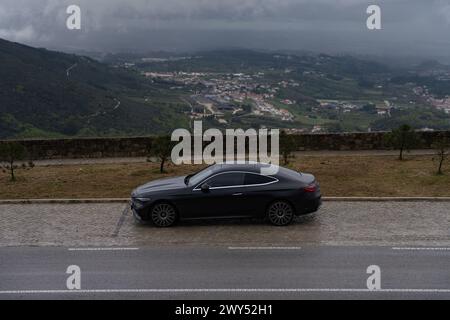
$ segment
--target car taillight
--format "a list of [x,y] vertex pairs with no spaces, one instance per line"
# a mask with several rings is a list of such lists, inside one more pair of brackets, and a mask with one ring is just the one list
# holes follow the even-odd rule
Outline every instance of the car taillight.
[[317,188],[317,187],[316,183],[313,183],[304,188],[304,191],[308,193],[311,193],[316,192]]

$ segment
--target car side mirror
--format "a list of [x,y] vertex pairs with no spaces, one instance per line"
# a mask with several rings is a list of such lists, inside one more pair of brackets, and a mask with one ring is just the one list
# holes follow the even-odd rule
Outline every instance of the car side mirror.
[[205,183],[201,185],[201,191],[204,192],[209,192],[210,188],[211,187],[207,184]]

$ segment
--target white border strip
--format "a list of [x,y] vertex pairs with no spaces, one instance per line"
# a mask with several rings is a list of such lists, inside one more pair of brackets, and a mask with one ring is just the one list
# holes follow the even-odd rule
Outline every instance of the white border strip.
[[299,247],[228,247],[228,250],[300,250],[303,248]]
[[450,289],[382,289],[376,290],[360,289],[323,288],[302,288],[280,289],[275,288],[271,289],[265,288],[255,289],[251,288],[231,289],[208,289],[204,288],[202,289],[104,289],[82,290],[20,290],[0,291],[0,294],[81,294],[94,294],[103,293],[107,294],[124,293],[321,293],[325,292],[336,293],[450,293]]
[[140,249],[138,248],[126,248],[112,247],[110,248],[69,248],[68,251],[135,251]]

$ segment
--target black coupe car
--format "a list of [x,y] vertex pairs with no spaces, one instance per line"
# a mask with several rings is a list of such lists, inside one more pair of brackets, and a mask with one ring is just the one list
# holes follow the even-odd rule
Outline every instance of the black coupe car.
[[144,185],[133,191],[131,204],[133,213],[138,220],[145,221],[151,221],[156,227],[168,227],[173,225],[180,219],[240,218],[265,218],[275,226],[284,226],[290,224],[295,216],[311,213],[317,211],[321,204],[321,195],[319,185],[312,174],[301,173],[281,167],[275,175],[261,175],[261,168],[265,165],[260,163],[244,164],[229,164],[225,163],[210,166],[193,175],[157,180]]

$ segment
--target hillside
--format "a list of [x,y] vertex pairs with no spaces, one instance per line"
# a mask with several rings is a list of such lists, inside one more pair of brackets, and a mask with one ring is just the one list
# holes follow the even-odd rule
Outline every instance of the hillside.
[[[184,124],[185,118],[179,109],[184,107],[175,99],[173,104],[160,101],[171,101],[165,97],[166,89],[149,84],[137,74],[121,69],[116,69],[86,57],[33,48],[0,39],[0,138],[46,136],[100,135],[129,134],[135,135],[164,132],[171,127],[177,127]],[[148,97],[147,102],[142,98]]]
[[[170,53],[160,52],[144,54],[128,53],[106,55],[101,61],[81,55],[69,54],[34,48],[0,39],[0,138],[32,138],[86,136],[133,136],[167,133],[178,127],[189,128],[189,116],[203,120],[205,127],[227,128],[272,127],[314,132],[339,132],[393,129],[401,124],[407,123],[418,129],[450,130],[450,67],[430,60],[410,69],[399,68],[347,55],[332,56],[323,54],[297,54],[234,49],[186,53]],[[211,101],[214,107],[209,110],[202,109],[201,101]]]

